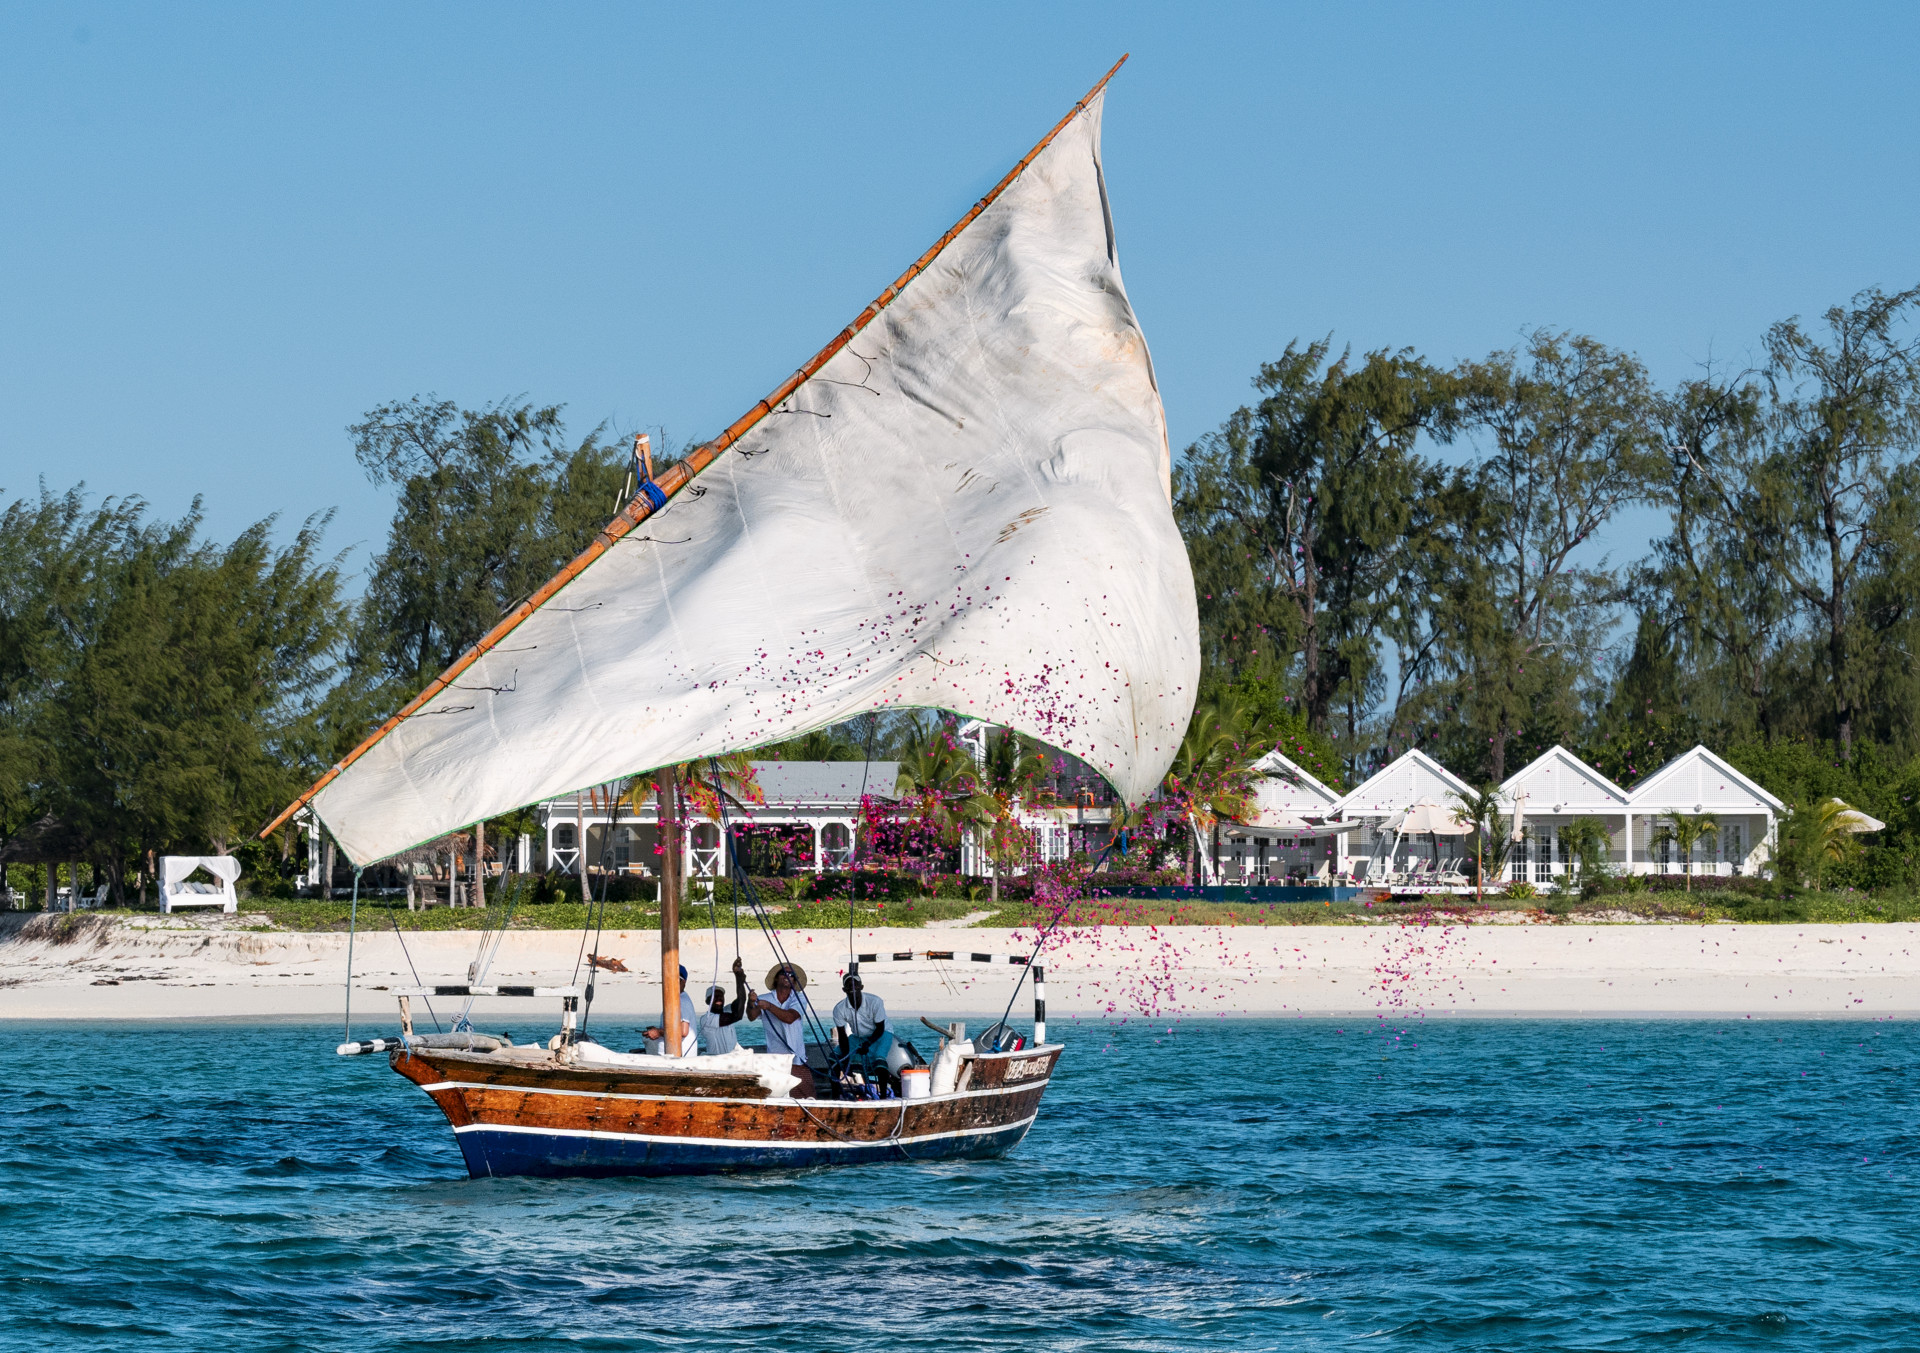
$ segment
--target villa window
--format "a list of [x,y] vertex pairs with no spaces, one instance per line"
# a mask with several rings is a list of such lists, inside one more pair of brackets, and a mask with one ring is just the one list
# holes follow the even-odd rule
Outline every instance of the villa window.
[[573,823],[563,823],[556,826],[553,833],[553,841],[556,848],[565,849],[571,849],[575,847],[577,838],[576,829]]
[[613,848],[613,864],[616,869],[626,870],[634,860],[634,846],[637,834],[631,826],[622,826],[616,831]]
[[1550,882],[1553,874],[1553,863],[1554,840],[1551,828],[1542,828],[1538,849],[1535,853],[1535,864],[1534,877],[1536,882],[1542,883]]
[[826,823],[820,829],[820,846],[823,866],[830,869],[846,868],[851,864],[853,852],[852,834],[847,826],[841,823]]

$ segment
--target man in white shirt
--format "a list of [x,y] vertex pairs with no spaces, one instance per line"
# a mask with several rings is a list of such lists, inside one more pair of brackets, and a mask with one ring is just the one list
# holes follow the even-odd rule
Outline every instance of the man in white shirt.
[[843,980],[844,997],[832,1010],[832,1024],[850,1042],[841,1050],[852,1058],[871,1081],[891,1081],[885,1061],[895,1041],[887,1028],[887,1013],[881,997],[864,993],[864,984],[857,972],[849,972]]
[[706,992],[707,1008],[694,1023],[701,1053],[710,1056],[716,1056],[737,1050],[739,1046],[737,1036],[732,1026],[744,1018],[753,1018],[748,1009],[755,1004],[747,989],[745,972],[740,958],[736,957],[732,968],[737,993],[731,1005],[726,1002],[724,988],[717,984],[711,985]]
[[801,1081],[794,1091],[794,1098],[811,1098],[816,1096],[815,1083],[805,1053],[807,999],[804,995],[807,975],[797,964],[778,964],[768,975],[769,991],[758,997],[752,1015],[761,1019],[766,1035],[766,1049],[769,1054],[786,1054],[792,1058],[792,1073]]
[[[698,1050],[695,1042],[695,1011],[691,998],[686,991],[689,971],[682,964],[678,969],[680,1000],[681,1025],[678,1055],[684,1057],[697,1055]],[[643,1037],[651,1044],[664,1044],[664,1034],[660,1026],[650,1026],[643,1030]]]

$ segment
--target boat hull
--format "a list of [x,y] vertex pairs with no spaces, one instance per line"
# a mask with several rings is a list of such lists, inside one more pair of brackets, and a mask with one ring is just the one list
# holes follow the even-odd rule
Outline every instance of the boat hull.
[[797,1143],[747,1144],[735,1141],[643,1137],[614,1133],[572,1133],[548,1130],[533,1133],[475,1126],[455,1132],[471,1177],[524,1176],[662,1176],[902,1162],[906,1163],[987,1158],[1003,1154],[1024,1138],[1033,1120],[965,1135],[887,1141],[879,1144]]
[[973,1058],[955,1094],[920,1100],[848,1101],[778,1099],[738,1076],[664,1075],[542,1064],[508,1066],[484,1055],[401,1050],[389,1059],[395,1070],[421,1086],[448,1117],[471,1176],[654,1176],[988,1158],[1009,1151],[1030,1131],[1061,1048],[1057,1046]]

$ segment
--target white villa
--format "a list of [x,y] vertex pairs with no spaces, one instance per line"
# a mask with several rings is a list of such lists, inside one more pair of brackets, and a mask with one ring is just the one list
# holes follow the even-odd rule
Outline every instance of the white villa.
[[1703,746],[1697,746],[1644,779],[1629,795],[1631,811],[1626,836],[1632,845],[1624,863],[1631,873],[1681,873],[1683,863],[1670,843],[1656,842],[1660,821],[1679,815],[1714,814],[1719,829],[1696,845],[1691,863],[1694,872],[1725,874],[1755,874],[1770,857],[1780,816],[1786,810],[1783,802]]
[[[1517,815],[1522,838],[1511,846],[1503,873],[1505,881],[1552,885],[1576,867],[1560,836],[1565,826],[1583,817],[1600,821],[1610,835],[1609,863],[1619,871],[1640,874],[1758,874],[1769,857],[1784,803],[1703,746],[1694,747],[1627,791],[1558,745],[1503,782],[1496,797],[1502,813]],[[1340,796],[1276,751],[1256,763],[1258,812],[1253,823],[1222,823],[1216,837],[1214,876],[1226,884],[1404,875],[1417,865],[1428,875],[1471,873],[1464,837],[1401,829],[1406,815],[1425,804],[1449,813],[1472,787],[1416,748],[1389,763],[1347,794]],[[1684,860],[1663,829],[1677,816],[1713,815],[1716,826]]]
[[1253,769],[1263,776],[1253,787],[1257,811],[1250,823],[1220,823],[1215,874],[1224,883],[1284,882],[1290,878],[1309,879],[1333,872],[1344,852],[1343,830],[1326,825],[1338,816],[1339,794],[1275,749],[1255,763]]
[[[1696,746],[1626,790],[1558,745],[1504,781],[1496,793],[1501,812],[1517,817],[1521,831],[1498,877],[1552,887],[1576,868],[1561,832],[1576,819],[1596,819],[1609,834],[1608,863],[1617,871],[1639,874],[1759,874],[1769,859],[1785,804],[1704,746]],[[1220,821],[1202,863],[1206,881],[1229,884],[1312,882],[1458,883],[1473,870],[1467,838],[1412,825],[1449,814],[1472,787],[1430,756],[1413,748],[1343,795],[1276,750],[1257,761],[1252,821]],[[862,827],[861,799],[894,800],[899,762],[753,762],[765,802],[739,811],[731,821],[760,843],[777,836],[790,867],[818,872],[850,867]],[[613,809],[621,783],[548,799],[537,806],[540,835],[513,843],[513,868],[569,873],[610,871],[655,878],[659,837],[654,804]],[[1077,850],[1096,855],[1110,836],[1110,811],[1083,794],[1075,805],[1017,807],[1041,862],[1061,861]],[[683,878],[725,877],[731,870],[717,824],[695,821],[684,835]],[[1717,824],[1684,860],[1665,828],[1677,816],[1707,816]],[[993,863],[969,841],[962,849],[962,872],[984,877]],[[318,836],[309,829],[307,882],[320,874]],[[970,725],[961,734],[977,737],[985,725]]]
[[1559,745],[1554,747],[1501,784],[1498,799],[1505,813],[1519,812],[1523,839],[1510,845],[1506,871],[1507,880],[1547,884],[1570,871],[1574,863],[1559,841],[1559,829],[1580,818],[1598,819],[1611,834],[1610,863],[1624,867],[1629,860],[1630,825],[1633,819],[1630,794]]
[[1417,805],[1428,804],[1451,810],[1458,796],[1473,792],[1470,785],[1422,751],[1413,748],[1378,771],[1338,801],[1338,817],[1353,825],[1348,850],[1341,855],[1339,871],[1353,876],[1364,863],[1369,876],[1402,872],[1417,860],[1436,873],[1451,860],[1456,869],[1463,846],[1458,840],[1443,837],[1437,851],[1433,838],[1418,834],[1403,834],[1396,829],[1400,819]]
[[[771,829],[783,839],[796,866],[817,872],[847,867],[854,858],[863,795],[892,801],[900,765],[896,761],[751,762],[765,801],[730,815],[730,824],[759,831]],[[544,838],[544,867],[568,874],[604,869],[647,877],[657,876],[659,839],[656,806],[650,797],[638,812],[628,805],[613,811],[619,787],[607,786],[546,800],[537,807]],[[731,873],[717,823],[695,821],[683,835],[683,878],[720,877]]]
[[[1647,777],[1631,791],[1623,790],[1561,747],[1555,747],[1501,785],[1502,806],[1520,817],[1524,837],[1509,855],[1507,878],[1546,884],[1569,872],[1574,862],[1558,840],[1564,825],[1583,817],[1598,819],[1610,833],[1609,863],[1626,873],[1756,874],[1767,859],[1784,803],[1703,746],[1697,746]],[[1661,828],[1677,816],[1713,815],[1717,829],[1694,845],[1690,861],[1683,858]]]

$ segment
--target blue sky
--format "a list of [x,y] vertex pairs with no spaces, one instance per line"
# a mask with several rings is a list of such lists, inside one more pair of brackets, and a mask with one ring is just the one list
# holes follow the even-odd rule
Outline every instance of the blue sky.
[[[48,485],[141,495],[170,516],[204,493],[210,529],[223,536],[259,516],[339,509],[329,540],[361,560],[383,537],[391,503],[355,466],[343,427],[378,402],[431,391],[474,405],[516,395],[565,404],[575,427],[662,425],[678,439],[721,428],[809,355],[978,197],[1125,50],[1133,54],[1108,97],[1106,158],[1125,277],[1154,349],[1176,448],[1214,426],[1249,395],[1248,377],[1296,336],[1415,348],[1443,362],[1483,355],[1539,325],[1578,329],[1637,352],[1668,382],[1709,357],[1741,362],[1770,321],[1920,278],[1920,7],[1909,5],[732,6],[202,3],[189,6],[11,5],[0,11],[0,482],[7,498]],[[1617,557],[1638,553],[1654,520],[1641,512],[1608,538]]]

